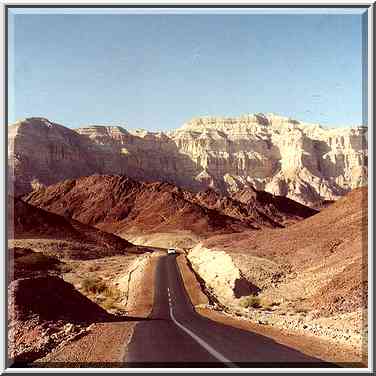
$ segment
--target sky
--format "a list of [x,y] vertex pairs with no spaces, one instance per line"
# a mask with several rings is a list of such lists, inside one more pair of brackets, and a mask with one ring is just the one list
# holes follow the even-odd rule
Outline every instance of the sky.
[[191,118],[201,116],[235,116],[251,113],[274,113],[305,121],[332,127],[362,125],[362,25],[360,12],[341,14],[333,12],[318,14],[263,13],[259,14],[207,14],[180,14],[166,13],[154,14],[107,12],[64,12],[56,9],[54,15],[37,9],[27,10],[10,10],[8,55],[9,123],[31,116],[41,116],[72,128],[91,124],[118,125],[133,129],[138,128],[154,131],[176,129]]

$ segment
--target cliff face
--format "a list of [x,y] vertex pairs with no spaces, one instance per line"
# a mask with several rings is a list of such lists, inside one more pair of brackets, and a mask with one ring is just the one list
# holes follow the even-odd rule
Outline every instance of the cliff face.
[[41,184],[46,185],[65,179],[68,176],[79,176],[96,172],[96,167],[93,163],[92,159],[83,145],[80,135],[76,132],[65,127],[49,121],[43,118],[30,118],[19,122],[9,127],[8,138],[8,161],[9,193],[16,195],[27,192]]
[[276,194],[286,196],[309,205],[323,199],[329,200],[336,199],[352,189],[366,184],[367,174],[367,129],[361,127],[350,129],[325,129],[317,125],[304,124],[294,120],[273,115],[253,115],[232,119],[215,118],[195,119],[170,135],[181,152],[189,156],[200,168],[199,174],[192,178],[231,193],[250,186]]
[[124,174],[136,179],[151,181],[156,180],[167,181],[192,190],[211,188],[227,194],[254,187],[275,194],[289,197],[302,203],[311,205],[323,200],[334,200],[354,188],[367,184],[367,128],[327,129],[274,115],[255,114],[236,118],[198,118],[184,124],[182,128],[169,133],[140,131],[128,131],[120,127],[93,126],[72,130],[40,118],[31,118],[9,127],[9,173],[15,187],[15,194],[28,192],[33,185],[54,183],[65,178],[73,178],[94,173],[107,174]]

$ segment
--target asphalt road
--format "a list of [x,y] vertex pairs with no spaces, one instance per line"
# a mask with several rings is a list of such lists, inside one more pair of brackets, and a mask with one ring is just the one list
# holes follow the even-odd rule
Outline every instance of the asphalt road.
[[157,266],[155,285],[155,294],[153,310],[149,320],[139,322],[136,326],[124,360],[129,367],[333,367],[333,365],[308,356],[298,351],[275,342],[271,339],[254,333],[218,323],[201,316],[195,312],[185,289],[176,261],[176,255],[162,256]]

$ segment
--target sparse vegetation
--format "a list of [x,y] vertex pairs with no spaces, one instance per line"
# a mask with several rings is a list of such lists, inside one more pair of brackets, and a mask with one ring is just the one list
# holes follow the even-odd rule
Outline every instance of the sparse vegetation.
[[298,313],[307,314],[310,310],[306,308],[299,308],[295,311]]
[[257,308],[261,308],[261,300],[259,297],[252,295],[248,295],[250,296],[245,296],[241,297],[239,301],[239,305],[244,308],[250,308],[248,307]]
[[32,249],[20,247],[15,247],[8,250],[11,268],[10,273],[10,280],[21,278],[30,277],[38,275],[57,275],[62,272],[62,270],[67,268],[67,264],[54,257],[38,252],[33,251]]
[[122,296],[120,291],[115,287],[110,285],[100,278],[86,277],[82,282],[81,286],[84,292],[95,301],[100,305],[107,310],[114,309],[120,309],[119,302]]
[[97,271],[100,269],[99,265],[90,265],[88,268],[88,272],[92,272]]
[[83,279],[82,284],[82,288],[85,292],[97,295],[102,293],[107,289],[107,285],[106,284],[102,279],[98,278],[91,277],[87,277]]
[[60,272],[64,274],[64,273],[68,273],[72,271],[72,269],[71,265],[70,265],[66,263],[62,263],[59,268]]

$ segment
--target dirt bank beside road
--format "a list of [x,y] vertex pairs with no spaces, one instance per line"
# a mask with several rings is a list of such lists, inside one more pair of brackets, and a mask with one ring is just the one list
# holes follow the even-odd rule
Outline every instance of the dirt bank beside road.
[[155,268],[158,258],[158,254],[148,256],[147,262],[142,263],[142,273],[133,273],[130,282],[130,286],[129,297],[138,301],[129,302],[130,311],[117,322],[100,322],[93,324],[87,334],[68,343],[35,362],[35,366],[62,367],[77,367],[81,366],[88,367],[98,366],[103,367],[119,367],[126,354],[126,347],[132,335],[134,328],[138,321],[147,318],[151,311],[153,306],[154,282]]
[[335,363],[342,366],[351,366],[366,367],[367,359],[362,357],[362,355],[355,351],[351,347],[347,347],[342,344],[337,344],[329,340],[313,336],[305,335],[289,330],[285,330],[263,324],[259,324],[252,322],[247,318],[241,317],[235,313],[221,311],[208,304],[208,300],[201,290],[200,284],[195,274],[189,266],[184,256],[178,256],[178,263],[186,289],[195,308],[196,312],[212,320],[241,329],[257,333],[273,339],[277,342],[300,351],[307,355],[319,358],[325,361]]

